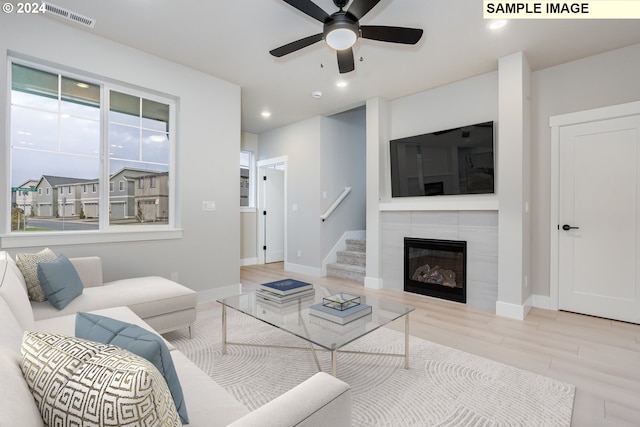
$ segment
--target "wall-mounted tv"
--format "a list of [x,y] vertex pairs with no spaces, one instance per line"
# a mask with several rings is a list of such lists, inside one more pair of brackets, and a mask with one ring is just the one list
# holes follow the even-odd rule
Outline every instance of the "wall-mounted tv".
[[490,121],[390,141],[392,197],[405,197],[494,193],[494,123]]

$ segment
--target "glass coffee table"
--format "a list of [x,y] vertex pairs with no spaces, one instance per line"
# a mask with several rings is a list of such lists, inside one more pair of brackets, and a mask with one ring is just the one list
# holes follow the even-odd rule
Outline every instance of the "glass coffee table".
[[[361,302],[369,305],[373,308],[370,314],[346,324],[342,325],[311,315],[309,306],[323,301],[323,299],[341,291],[315,285],[315,295],[295,299],[285,303],[280,303],[264,300],[253,291],[217,300],[222,306],[222,354],[226,354],[228,345],[235,345],[305,349],[312,352],[318,371],[322,370],[315,351],[329,351],[331,355],[331,374],[336,377],[337,353],[354,353],[384,356],[403,357],[405,370],[409,368],[409,315],[415,308],[372,296],[361,296]],[[306,342],[306,346],[298,346],[266,345],[251,343],[231,342],[227,340],[227,312],[228,308],[239,312],[300,338]],[[404,330],[405,336],[404,353],[380,353],[344,350],[343,347],[374,331],[383,326],[403,317],[405,321]]]

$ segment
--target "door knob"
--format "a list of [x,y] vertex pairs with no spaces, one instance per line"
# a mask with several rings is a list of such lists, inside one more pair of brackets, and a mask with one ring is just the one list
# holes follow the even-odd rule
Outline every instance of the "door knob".
[[564,231],[568,231],[572,229],[579,229],[579,227],[576,227],[568,225],[569,224],[564,224],[562,227],[562,228]]

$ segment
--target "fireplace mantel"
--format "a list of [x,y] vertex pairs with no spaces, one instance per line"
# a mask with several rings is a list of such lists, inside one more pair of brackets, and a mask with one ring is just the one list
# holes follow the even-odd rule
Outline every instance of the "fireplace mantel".
[[407,200],[389,202],[379,204],[379,211],[498,211],[498,198],[494,195],[478,195],[476,196],[439,196],[415,198],[411,198]]

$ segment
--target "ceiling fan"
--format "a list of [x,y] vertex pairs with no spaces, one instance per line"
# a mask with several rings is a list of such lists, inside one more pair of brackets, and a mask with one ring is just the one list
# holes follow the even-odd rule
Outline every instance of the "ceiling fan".
[[385,26],[360,25],[359,20],[381,1],[379,0],[354,0],[348,9],[344,12],[343,8],[348,4],[349,0],[333,0],[333,2],[340,10],[330,15],[310,0],[283,0],[288,4],[309,16],[323,23],[323,32],[292,42],[270,51],[270,54],[276,57],[281,57],[311,45],[324,39],[327,44],[337,51],[338,68],[340,73],[347,73],[354,70],[354,60],[352,47],[359,37],[386,42],[406,44],[416,44],[422,36],[424,30],[412,28]]

